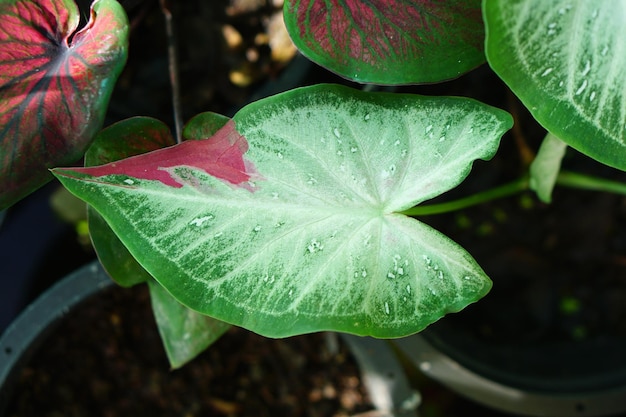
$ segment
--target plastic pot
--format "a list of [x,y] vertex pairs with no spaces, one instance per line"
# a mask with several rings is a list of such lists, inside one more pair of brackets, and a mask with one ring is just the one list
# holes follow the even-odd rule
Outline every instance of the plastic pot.
[[[113,289],[114,285],[98,263],[94,262],[76,271],[59,282],[44,293],[19,316],[7,329],[0,339],[0,416],[6,408],[13,394],[15,384],[22,368],[45,345],[46,341],[65,318],[93,297],[97,297],[99,293]],[[419,394],[411,389],[404,372],[390,346],[384,341],[347,335],[342,335],[342,340],[354,357],[361,373],[361,379],[372,402],[381,416],[390,415],[405,417],[417,416],[416,409],[420,401]]]
[[49,334],[59,325],[60,321],[79,305],[90,297],[106,288],[112,286],[113,282],[97,263],[92,263],[67,276],[42,294],[38,299],[27,307],[7,328],[0,339],[0,415],[5,408],[12,394],[13,386],[21,368],[39,348]]
[[[443,322],[433,325],[431,329],[420,334],[397,340],[396,344],[423,373],[462,396],[491,408],[518,415],[559,417],[602,416],[618,416],[626,412],[626,386],[625,369],[621,367],[607,368],[607,345],[581,344],[568,347],[520,347],[516,348],[486,345],[468,337],[461,331]],[[613,346],[609,350],[614,353],[624,353],[623,346]]]

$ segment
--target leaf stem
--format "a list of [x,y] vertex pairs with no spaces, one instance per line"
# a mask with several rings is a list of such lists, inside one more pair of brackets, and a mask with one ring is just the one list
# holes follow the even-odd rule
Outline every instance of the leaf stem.
[[169,69],[170,83],[172,90],[172,99],[174,123],[176,143],[181,143],[182,139],[182,117],[180,93],[179,72],[177,57],[177,49],[175,32],[170,2],[169,0],[160,0],[161,9],[165,19]]
[[500,198],[506,197],[528,189],[528,177],[523,177],[512,182],[481,192],[457,200],[436,204],[418,206],[399,212],[408,216],[424,216],[445,213],[462,209]]
[[603,178],[590,176],[573,172],[563,171],[558,174],[556,183],[559,185],[574,188],[587,190],[609,192],[617,194],[626,195],[626,183],[617,181],[609,180]]
[[[408,216],[424,216],[445,213],[459,210],[497,199],[510,196],[529,189],[529,180],[526,175],[514,181],[497,187],[462,198],[448,202],[418,206],[399,212]],[[609,192],[624,195],[626,195],[626,183],[573,172],[563,171],[558,174],[556,184],[561,186],[579,189],[603,192]]]

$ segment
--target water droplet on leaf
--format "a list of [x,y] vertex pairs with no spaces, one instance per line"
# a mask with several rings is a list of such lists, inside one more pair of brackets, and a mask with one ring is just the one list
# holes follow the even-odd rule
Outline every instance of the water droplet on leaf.
[[316,239],[312,239],[308,245],[306,250],[310,253],[316,253],[322,251],[324,248],[323,244],[317,240]]

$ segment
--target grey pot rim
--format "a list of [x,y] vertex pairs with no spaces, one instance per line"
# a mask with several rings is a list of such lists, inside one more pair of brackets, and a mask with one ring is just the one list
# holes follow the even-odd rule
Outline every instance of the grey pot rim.
[[489,378],[448,355],[435,346],[422,334],[416,334],[405,338],[395,340],[394,343],[407,358],[414,365],[425,375],[438,382],[460,395],[494,409],[518,415],[553,417],[595,417],[615,415],[626,411],[626,384],[598,390],[580,390],[568,392],[543,391],[517,387]]
[[12,387],[19,373],[19,369],[29,360],[46,338],[61,322],[67,315],[88,298],[114,284],[97,262],[92,262],[73,272],[56,283],[43,293],[13,320],[0,337],[0,416],[7,406],[12,394]]

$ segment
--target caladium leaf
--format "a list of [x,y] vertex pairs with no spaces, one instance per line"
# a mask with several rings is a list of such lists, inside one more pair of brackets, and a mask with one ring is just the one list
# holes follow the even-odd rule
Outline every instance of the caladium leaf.
[[113,86],[126,60],[128,37],[128,25],[124,9],[114,0],[96,0],[91,7],[90,17],[85,27],[77,31],[80,18],[79,11],[73,0],[1,0],[0,5],[1,24],[0,37],[0,208],[7,207],[51,179],[48,168],[75,162],[83,155],[94,135],[101,127]]
[[318,0],[286,0],[284,4],[284,18],[289,33],[298,49],[311,60],[342,76],[355,81],[382,84],[404,84],[437,82],[457,77],[483,63],[485,59],[483,51],[484,33],[480,0],[455,0],[436,2],[420,0],[338,0],[334,1]]
[[184,125],[182,132],[183,140],[201,140],[210,138],[230,120],[228,117],[212,112],[204,112],[195,116]]
[[556,0],[548,2],[540,0],[486,0],[484,4],[484,14],[487,27],[486,54],[491,66],[521,100],[539,122],[549,131],[575,149],[607,165],[626,170],[626,57],[626,2],[615,0],[597,2]]
[[[278,337],[323,330],[333,330],[384,337],[401,337],[418,331],[448,312],[457,311],[483,296],[490,289],[490,280],[466,251],[431,227],[398,213],[455,187],[468,174],[474,159],[491,157],[497,149],[501,134],[513,124],[509,114],[469,99],[362,92],[335,85],[320,85],[280,94],[246,106],[210,140],[193,141],[101,167],[53,170],[66,187],[100,212],[136,258],[177,300],[197,311],[268,336]],[[219,158],[213,150],[222,150]]]
[[[90,236],[100,261],[107,272],[119,285],[130,286],[146,281],[150,290],[152,307],[159,331],[170,363],[173,368],[178,368],[191,360],[221,336],[230,326],[225,323],[189,309],[178,302],[163,288],[150,275],[132,256],[96,210],[88,206]],[[173,145],[175,142],[169,127],[161,121],[146,117],[134,117],[114,124],[99,132],[85,156],[85,166],[107,163]],[[193,119],[186,127],[183,133],[186,139],[208,138],[229,120],[227,117],[211,114],[202,114]]]
[[[134,117],[114,124],[99,132],[85,155],[85,166],[91,166],[104,164],[165,147],[174,145],[175,141],[168,126],[159,120],[145,117]],[[88,212],[89,230],[93,246],[103,267],[111,277],[120,285],[128,287],[151,279],[152,277],[141,267],[115,235],[106,222],[94,208],[88,205]]]
[[[174,145],[175,141],[169,127],[159,120],[147,117],[133,117],[114,124],[99,132],[85,155],[85,166],[100,165]],[[148,280],[152,277],[140,266],[116,236],[105,221],[93,207],[88,206],[89,229],[92,242],[99,259],[105,270],[120,286],[131,286]],[[208,112],[196,116],[186,125],[183,134],[184,139],[205,139],[210,137],[229,120],[227,117]]]

